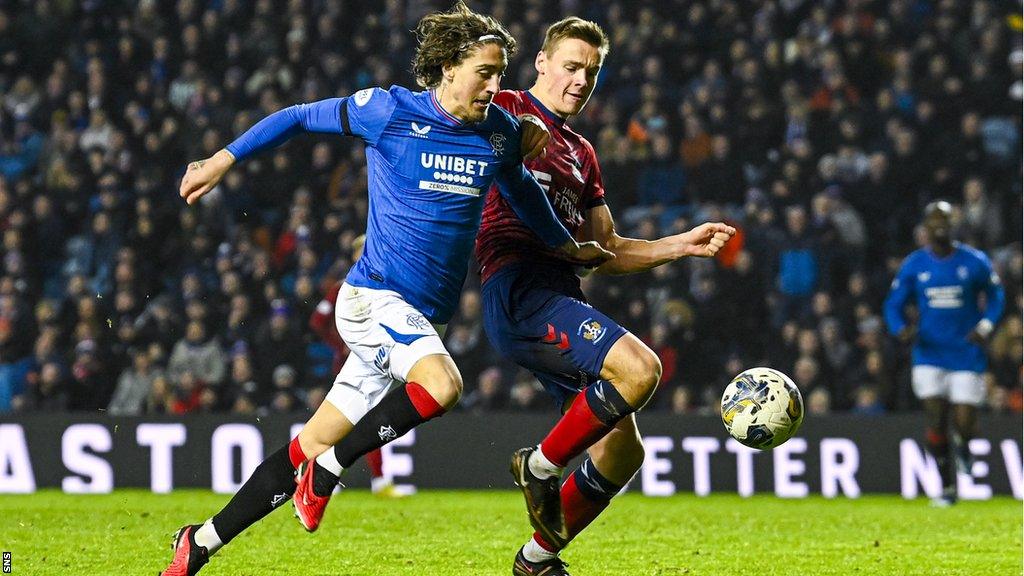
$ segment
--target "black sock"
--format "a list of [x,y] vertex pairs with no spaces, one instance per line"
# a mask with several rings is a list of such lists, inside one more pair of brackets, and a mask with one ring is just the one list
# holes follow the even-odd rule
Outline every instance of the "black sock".
[[314,469],[313,474],[313,490],[315,495],[323,497],[332,493],[339,481],[339,477],[334,474],[313,460]]
[[927,448],[935,460],[940,473],[943,488],[955,487],[954,463],[950,457],[950,451],[948,439],[944,432],[930,427],[926,432]]
[[212,518],[212,523],[224,545],[254,523],[290,499],[295,490],[294,470],[289,457],[288,444],[266,458],[220,512]]
[[[442,413],[442,409],[434,403],[435,409],[426,417],[421,415],[406,389],[396,389],[389,393],[357,423],[349,434],[340,442],[334,446],[335,457],[343,468],[349,468],[360,457],[402,436],[420,424]],[[333,488],[333,484],[328,488],[328,481],[335,476],[318,465],[314,475],[314,492],[319,496],[326,496]],[[325,478],[324,483],[316,482],[321,477]]]

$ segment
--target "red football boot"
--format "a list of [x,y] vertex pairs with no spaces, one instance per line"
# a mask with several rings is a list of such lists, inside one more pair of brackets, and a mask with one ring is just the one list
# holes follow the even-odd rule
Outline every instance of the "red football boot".
[[194,538],[195,532],[201,525],[187,525],[177,531],[172,542],[172,547],[175,551],[173,560],[166,570],[162,571],[161,576],[194,576],[209,560],[208,548],[197,545]]
[[314,491],[314,480],[315,460],[307,460],[298,467],[296,479],[297,487],[292,500],[296,516],[304,528],[309,532],[316,531],[322,519],[331,496],[317,496]]

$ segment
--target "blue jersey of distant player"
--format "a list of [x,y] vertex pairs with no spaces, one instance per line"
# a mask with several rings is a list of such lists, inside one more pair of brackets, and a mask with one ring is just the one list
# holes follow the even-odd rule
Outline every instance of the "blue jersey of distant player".
[[520,152],[520,123],[499,106],[489,105],[483,122],[465,123],[447,113],[438,102],[433,91],[413,92],[401,87],[369,88],[350,96],[294,106],[269,116],[227,147],[237,159],[278,144],[299,131],[335,133],[356,136],[365,141],[368,170],[369,214],[364,252],[345,280],[353,286],[396,291],[434,324],[448,323],[457,305],[477,231],[486,194],[495,178],[507,182],[518,198],[510,198],[549,245],[557,246],[572,239],[550,209],[542,188],[523,167]]
[[[907,257],[892,284],[891,290],[884,304],[885,318],[891,333],[897,335],[907,324],[902,310],[909,299],[913,298],[919,312],[917,339],[911,355],[914,365],[929,365],[953,371],[984,371],[987,363],[984,349],[966,338],[983,318],[995,324],[1001,316],[1004,306],[1004,292],[999,279],[986,255],[980,251],[962,244],[954,243],[954,251],[948,256],[942,259],[926,248],[916,250]],[[979,304],[980,293],[986,294],[986,304],[983,310]]]

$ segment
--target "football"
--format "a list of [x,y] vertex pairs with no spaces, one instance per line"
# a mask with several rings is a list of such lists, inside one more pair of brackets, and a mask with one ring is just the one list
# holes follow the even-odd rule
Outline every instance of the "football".
[[757,367],[746,370],[735,377],[726,388],[721,401],[721,414],[724,425],[731,436],[744,445],[761,450],[772,449],[784,443],[796,433],[802,423],[804,412],[803,401],[799,389],[787,375],[775,369],[764,367]]

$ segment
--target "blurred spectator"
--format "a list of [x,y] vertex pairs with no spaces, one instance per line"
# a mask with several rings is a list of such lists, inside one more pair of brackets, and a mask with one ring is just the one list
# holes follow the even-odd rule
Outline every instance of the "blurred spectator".
[[122,372],[120,376],[112,399],[107,409],[111,415],[138,415],[144,412],[145,404],[151,393],[155,380],[165,378],[162,370],[153,366],[148,350],[142,349],[135,349],[129,353],[132,360],[132,367]]
[[174,381],[180,380],[186,372],[204,384],[216,386],[221,383],[224,378],[226,371],[227,358],[216,337],[207,338],[206,330],[201,321],[193,321],[188,324],[185,337],[176,343],[171,354],[168,365],[168,375]]
[[65,411],[69,408],[68,379],[62,366],[56,362],[50,361],[43,364],[39,370],[38,377],[34,379],[24,395],[16,399],[14,409],[18,411],[53,412]]
[[671,390],[671,394],[670,409],[673,414],[681,415],[691,413],[694,409],[694,401],[692,391],[688,388],[684,386],[677,386]]
[[823,387],[819,387],[811,390],[807,396],[806,405],[807,413],[811,415],[825,415],[831,412],[831,397],[827,389]]
[[861,385],[854,392],[854,400],[851,412],[855,414],[870,416],[880,415],[885,413],[885,408],[879,396],[877,389],[870,385]]
[[531,412],[554,407],[549,396],[544,392],[540,383],[527,371],[520,369],[517,377],[511,388],[510,395],[509,409],[517,411],[524,411]]
[[463,406],[468,410],[477,413],[506,409],[509,404],[509,396],[502,384],[502,374],[500,369],[496,367],[489,367],[480,373],[475,386],[462,400]]
[[272,391],[272,395],[267,406],[270,412],[286,413],[296,411],[300,409],[301,403],[296,390],[296,370],[289,365],[283,364],[276,367],[273,372],[272,379],[273,386]]

